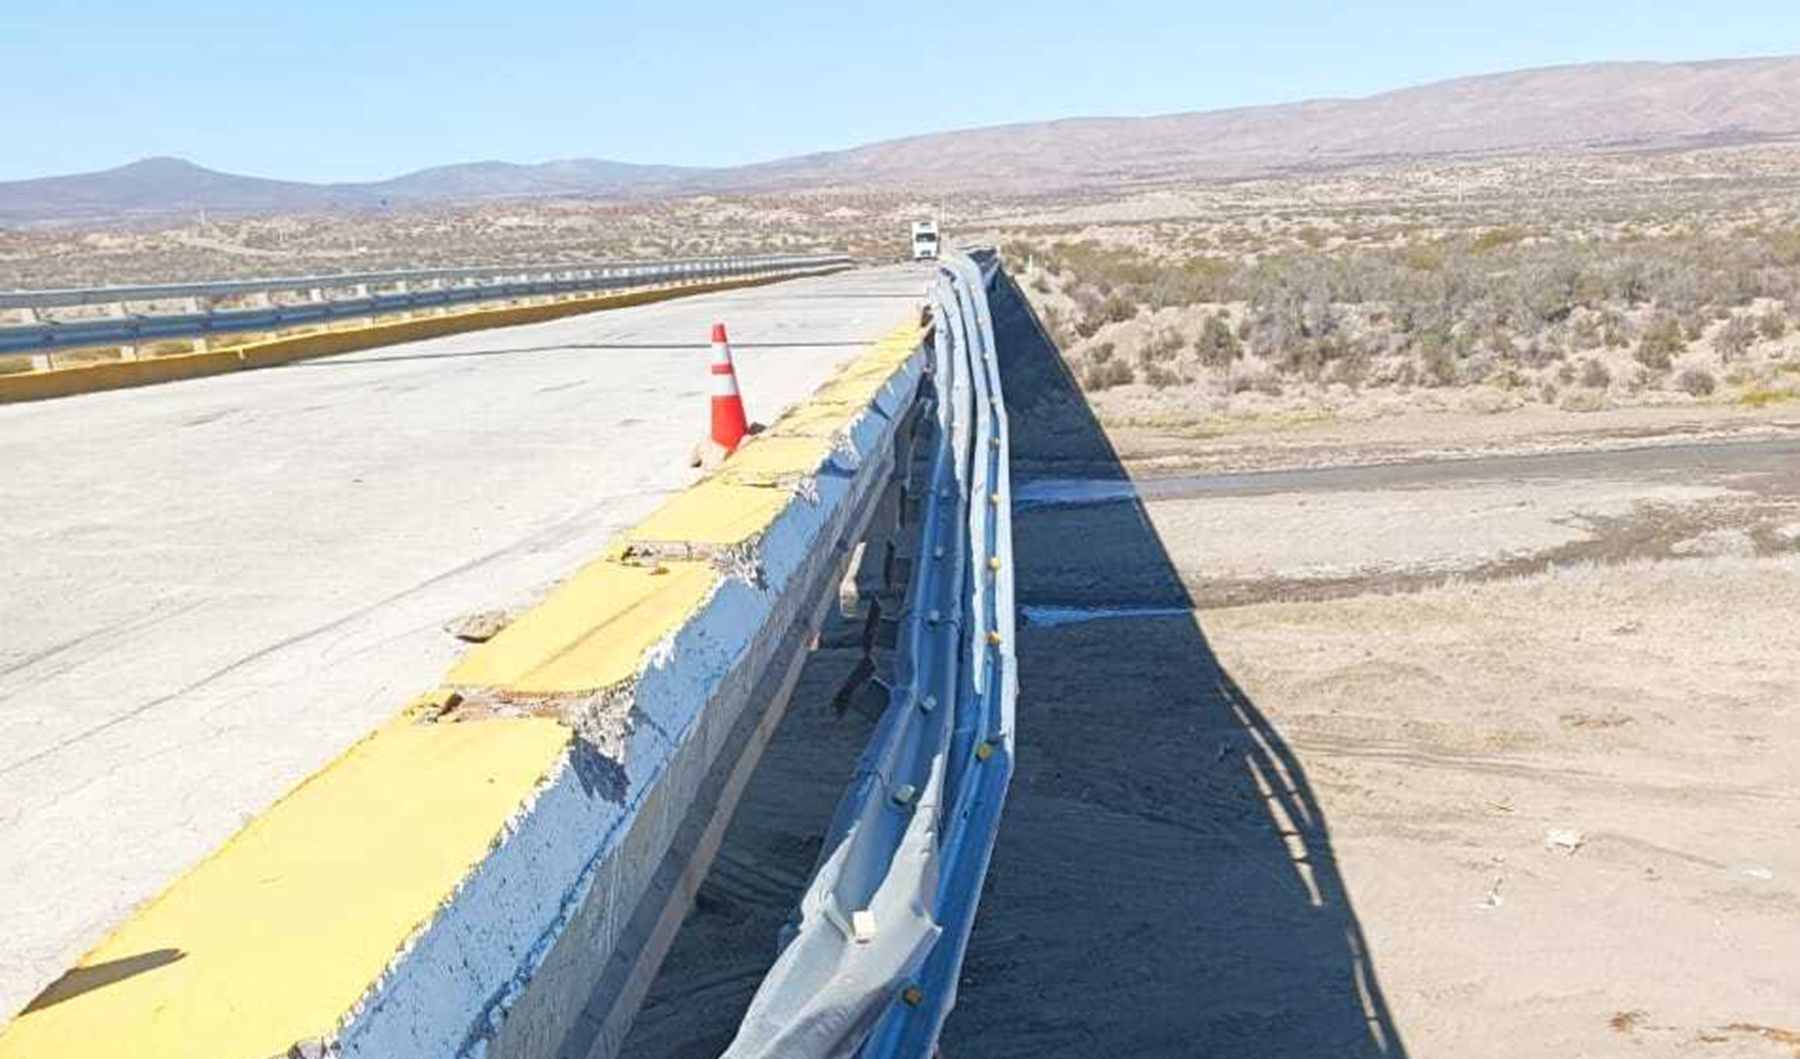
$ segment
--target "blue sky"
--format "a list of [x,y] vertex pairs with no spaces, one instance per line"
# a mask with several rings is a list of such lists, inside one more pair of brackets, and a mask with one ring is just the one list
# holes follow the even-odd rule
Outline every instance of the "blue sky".
[[624,4],[565,0],[316,0],[278,4],[213,0],[0,0],[0,180],[107,167],[147,155],[174,154],[223,170],[307,180],[373,180],[428,165],[482,159],[530,161],[579,156],[698,165],[735,164],[943,129],[1079,115],[1158,113],[1371,92],[1454,76],[1543,65],[1617,59],[1687,59],[1800,53],[1800,3],[1680,0],[1513,0],[1489,3],[1274,0],[1235,3],[891,0],[881,4],[804,2]]

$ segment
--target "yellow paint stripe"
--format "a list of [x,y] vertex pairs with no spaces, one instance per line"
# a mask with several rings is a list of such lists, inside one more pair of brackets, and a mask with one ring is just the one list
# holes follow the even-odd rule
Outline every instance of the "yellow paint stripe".
[[446,680],[451,686],[498,689],[526,696],[592,692],[619,684],[638,673],[644,654],[698,611],[721,576],[705,562],[673,562],[647,567],[602,560],[589,564],[487,643],[472,650],[455,665]]
[[702,549],[719,549],[747,542],[765,532],[794,498],[792,489],[740,484],[720,478],[709,478],[672,498],[626,534],[621,546],[687,545]]
[[404,718],[385,726],[285,797],[106,940],[0,1036],[0,1059],[256,1059],[286,1054],[293,1042],[329,1035],[410,937],[486,855],[503,826],[562,753],[570,734],[554,721],[529,719],[421,725]]
[[789,479],[801,475],[809,476],[817,472],[833,452],[831,441],[823,438],[758,435],[743,446],[720,467],[715,476],[730,482],[752,484]]
[[862,406],[847,403],[831,402],[814,402],[788,413],[774,423],[766,433],[772,437],[807,437],[830,438],[848,425],[854,413],[861,411]]

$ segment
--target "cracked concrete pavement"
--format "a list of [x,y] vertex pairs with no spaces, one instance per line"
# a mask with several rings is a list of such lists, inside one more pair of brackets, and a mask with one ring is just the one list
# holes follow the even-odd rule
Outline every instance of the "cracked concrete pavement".
[[10,1016],[111,927],[281,794],[436,680],[463,646],[443,626],[472,613],[522,605],[601,550],[608,539],[693,478],[686,456],[707,425],[709,324],[728,323],[751,417],[767,421],[814,389],[834,367],[914,315],[931,270],[892,266],[397,346],[249,373],[0,409],[0,797],[0,1021]]

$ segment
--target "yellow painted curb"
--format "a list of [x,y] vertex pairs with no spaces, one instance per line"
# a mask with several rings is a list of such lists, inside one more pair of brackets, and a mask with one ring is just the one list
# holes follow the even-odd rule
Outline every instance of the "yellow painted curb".
[[[573,734],[554,718],[482,715],[459,723],[455,709],[460,692],[524,698],[591,693],[621,684],[641,672],[651,654],[703,608],[723,576],[709,561],[621,561],[616,545],[451,668],[442,690],[420,699],[281,799],[112,934],[0,1032],[0,1059],[257,1059],[285,1055],[296,1042],[332,1036],[493,849],[565,756]],[[817,470],[832,449],[823,436],[769,432],[752,439],[726,463],[622,538],[737,541],[767,526],[797,497],[797,478]],[[820,389],[893,376],[923,335],[907,326],[877,343]],[[865,408],[815,396],[778,422],[847,428]]]
[[453,687],[496,689],[522,697],[588,693],[618,685],[638,673],[644,653],[699,610],[721,577],[709,564],[688,562],[637,566],[602,560],[589,564],[490,641],[469,652],[452,669],[445,682]]
[[474,724],[416,724],[406,716],[384,726],[282,799],[108,938],[39,998],[0,1037],[3,1059],[258,1059],[283,1055],[298,1040],[328,1036],[382,974],[396,953],[486,854],[522,799],[559,760],[571,734],[553,721],[533,719],[497,720]]

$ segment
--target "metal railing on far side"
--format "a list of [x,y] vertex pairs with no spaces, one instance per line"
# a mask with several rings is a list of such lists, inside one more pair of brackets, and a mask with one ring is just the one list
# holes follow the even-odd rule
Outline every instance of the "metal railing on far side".
[[850,259],[842,253],[701,258],[651,262],[570,262],[282,277],[257,280],[0,292],[0,354],[48,354],[56,350],[109,346],[130,347],[161,340],[206,340],[212,336],[260,332],[479,303],[611,291],[654,285],[761,276],[849,265]]

